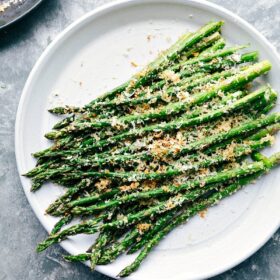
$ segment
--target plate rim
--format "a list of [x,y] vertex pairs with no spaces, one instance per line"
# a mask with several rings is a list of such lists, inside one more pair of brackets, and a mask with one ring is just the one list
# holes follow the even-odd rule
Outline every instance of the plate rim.
[[[236,24],[240,24],[246,31],[248,31],[271,51],[276,59],[276,63],[280,65],[280,56],[276,49],[276,47],[269,42],[264,35],[257,30],[254,26],[233,12],[217,4],[204,0],[115,0],[115,1],[99,6],[76,20],[59,33],[55,39],[49,44],[37,60],[30,73],[23,88],[16,115],[15,128],[15,138],[14,143],[17,168],[23,190],[32,209],[38,219],[47,232],[46,220],[45,222],[44,216],[39,213],[36,203],[32,202],[32,193],[24,188],[23,178],[20,173],[20,147],[19,149],[21,119],[20,117],[24,109],[24,102],[28,95],[29,88],[41,64],[62,40],[73,32],[88,20],[93,20],[105,13],[125,7],[141,4],[158,4],[163,3],[190,5],[197,8],[202,7],[211,11],[216,11],[228,18],[230,18],[234,20]],[[270,239],[280,226],[280,217],[278,223],[258,244],[256,244],[252,250],[248,250],[247,254],[233,261],[226,266],[218,268],[210,273],[202,275],[200,278],[193,278],[196,279],[203,279],[212,277],[220,274],[236,266],[244,261],[255,253]],[[116,276],[106,272],[106,267],[97,267],[96,270],[112,278],[117,279]],[[65,251],[69,252],[66,244],[59,244]],[[127,279],[133,279],[133,275],[126,278]]]

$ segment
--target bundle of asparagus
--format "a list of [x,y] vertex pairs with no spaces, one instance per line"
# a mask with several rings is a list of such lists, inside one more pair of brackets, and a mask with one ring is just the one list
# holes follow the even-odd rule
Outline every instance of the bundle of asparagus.
[[[272,66],[269,61],[256,62],[258,58],[258,52],[239,53],[245,46],[225,47],[225,42],[220,33],[223,22],[210,22],[195,32],[183,35],[178,41],[144,69],[125,83],[82,107],[60,106],[49,111],[55,114],[68,114],[68,116],[54,126],[54,130],[46,134],[47,139],[54,140],[54,146],[34,154],[38,161],[37,166],[24,175],[32,179],[32,191],[39,189],[44,182],[51,181],[67,188],[66,192],[49,206],[46,213],[60,218],[47,239],[38,245],[38,251],[42,251],[51,245],[60,242],[73,235],[82,234],[99,234],[94,244],[83,254],[64,257],[69,261],[90,261],[92,270],[97,265],[111,263],[124,252],[131,254],[140,250],[139,255],[131,265],[121,271],[119,276],[124,277],[135,271],[154,246],[175,227],[184,223],[191,217],[231,195],[275,166],[280,162],[280,153],[267,158],[258,153],[262,149],[273,144],[274,134],[280,129],[280,114],[276,113],[266,115],[276,104],[277,93],[267,84],[253,91],[249,91],[254,79],[268,72]],[[83,221],[63,229],[75,217],[81,217]],[[247,160],[248,155],[253,156],[253,163]]]

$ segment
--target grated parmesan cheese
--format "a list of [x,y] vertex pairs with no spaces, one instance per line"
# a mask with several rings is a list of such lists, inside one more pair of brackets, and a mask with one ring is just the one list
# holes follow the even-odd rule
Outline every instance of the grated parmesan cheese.
[[176,84],[180,82],[180,76],[173,71],[171,70],[166,70],[162,72],[159,76],[161,79],[165,79],[163,80],[174,82],[172,83]]

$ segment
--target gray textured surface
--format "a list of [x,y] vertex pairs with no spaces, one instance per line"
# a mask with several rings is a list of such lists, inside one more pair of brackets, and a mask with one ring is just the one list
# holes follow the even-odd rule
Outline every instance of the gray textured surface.
[[[9,279],[24,280],[85,279],[91,279],[108,280],[109,278],[98,273],[91,273],[88,268],[80,264],[71,265],[61,261],[60,255],[64,252],[59,246],[55,246],[40,255],[34,251],[35,245],[46,236],[45,231],[35,216],[28,203],[22,190],[17,172],[14,151],[14,126],[16,111],[22,88],[33,65],[42,52],[58,33],[83,14],[108,1],[100,0],[46,0],[31,16],[5,32],[0,34],[0,116],[1,120],[0,125],[0,249],[0,280]],[[280,24],[280,0],[216,0],[212,2],[220,4],[241,16],[251,23],[260,31],[280,50],[279,28]],[[235,268],[213,279],[217,280],[229,279],[280,279],[280,229],[268,243],[253,256]]]

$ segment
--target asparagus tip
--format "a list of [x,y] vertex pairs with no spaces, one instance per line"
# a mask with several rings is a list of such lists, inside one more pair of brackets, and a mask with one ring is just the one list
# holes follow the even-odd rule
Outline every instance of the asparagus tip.
[[63,259],[68,262],[71,262],[72,260],[72,256],[70,255],[63,255]]
[[37,157],[39,157],[41,153],[42,152],[34,152],[36,153],[32,153],[31,155],[36,158]]
[[129,272],[127,268],[129,267],[127,267],[121,271],[117,276],[118,277],[123,278],[128,276],[132,273],[130,272]]
[[59,114],[57,115],[65,114],[65,108],[61,107],[57,107],[49,109],[48,108],[48,112],[49,112],[53,114]]
[[280,163],[280,152],[278,152],[274,154],[268,158],[272,165],[273,166],[275,166]]
[[31,170],[25,173],[21,174],[21,176],[29,177],[29,178],[34,176],[34,170]]
[[43,241],[41,244],[40,242],[37,246],[36,250],[38,253],[44,251],[47,247],[45,243]]
[[51,131],[47,133],[46,132],[45,137],[50,140],[54,140],[56,138],[57,132],[55,131]]
[[30,191],[33,192],[37,191],[41,186],[43,184],[39,183],[33,183],[31,187]]

